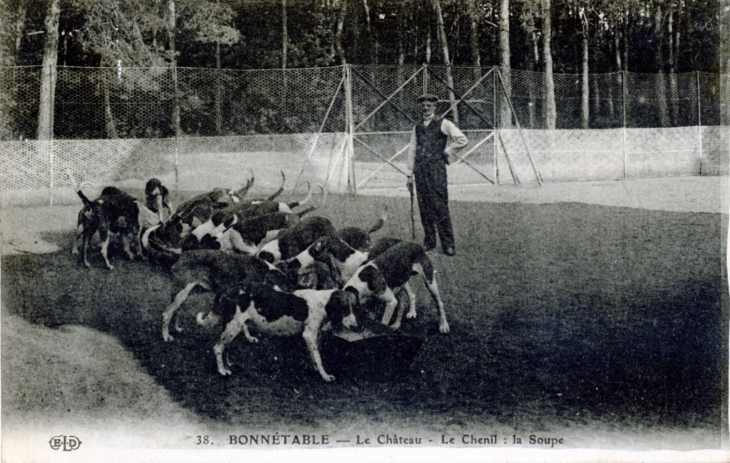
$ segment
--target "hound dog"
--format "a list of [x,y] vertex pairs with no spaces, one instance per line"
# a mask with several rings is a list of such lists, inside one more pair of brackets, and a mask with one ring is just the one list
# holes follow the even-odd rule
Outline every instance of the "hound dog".
[[115,187],[105,187],[102,191],[100,197],[92,201],[83,193],[70,171],[66,171],[74,188],[84,205],[78,215],[77,224],[78,233],[73,242],[72,254],[78,254],[78,240],[82,240],[82,257],[84,265],[90,268],[91,266],[88,260],[88,249],[93,237],[97,232],[102,243],[101,250],[107,269],[114,269],[108,258],[108,249],[111,234],[117,234],[121,236],[125,252],[130,260],[135,260],[135,255],[130,245],[133,240],[137,250],[141,256],[140,233],[142,228],[158,222],[158,216],[147,208],[139,201],[125,192]]
[[327,235],[319,238],[307,248],[285,263],[287,272],[299,271],[301,269],[305,269],[317,262],[325,263],[331,265],[335,272],[336,278],[340,286],[341,286],[351,278],[356,270],[368,259],[368,253],[357,250],[352,247],[340,238],[336,236]]
[[163,223],[167,222],[175,212],[169,198],[169,191],[158,178],[152,178],[146,183],[145,190],[145,206],[150,210],[158,214],[160,222]]
[[[219,251],[203,250],[183,253],[171,269],[171,301],[163,314],[162,336],[165,341],[173,341],[169,327],[175,316],[176,312],[196,287],[200,287],[215,294],[217,298],[227,290],[249,281],[267,282],[289,292],[297,289],[288,279],[284,273],[272,265],[253,256],[223,253]],[[175,329],[178,333],[182,331],[176,319]]]
[[323,366],[319,348],[319,332],[329,329],[334,325],[350,329],[357,329],[357,321],[353,311],[355,299],[352,294],[336,289],[322,291],[310,290],[300,290],[290,294],[278,290],[266,284],[251,283],[244,287],[224,294],[214,309],[205,315],[201,312],[197,316],[198,323],[203,326],[213,326],[223,319],[226,325],[220,338],[213,348],[219,373],[224,376],[232,374],[224,361],[224,349],[242,330],[249,343],[258,343],[258,339],[250,334],[247,322],[251,322],[260,332],[280,337],[287,337],[301,334],[307,346],[312,362],[324,381],[333,381],[335,377],[327,373]]
[[[214,238],[208,242],[216,241],[224,231],[228,230],[234,225],[247,219],[254,219],[260,216],[273,214],[278,212],[284,214],[293,214],[292,209],[298,206],[307,204],[312,196],[311,185],[308,194],[303,200],[286,203],[269,200],[244,202],[226,207],[212,214],[209,219],[201,223],[193,229],[191,234],[184,239],[188,240],[183,243],[183,250],[209,248],[205,245],[199,245],[204,241],[205,235]],[[277,224],[260,221],[255,224],[250,223],[245,227],[249,233],[265,227],[267,232],[273,230],[269,227]],[[238,250],[251,254],[255,253],[259,249],[252,249],[248,246]],[[310,208],[297,214],[297,219],[314,209]],[[266,237],[266,233],[258,239],[257,243]],[[279,222],[283,221],[286,217],[280,217]],[[239,245],[243,246],[244,242],[238,241]],[[285,228],[282,224],[278,229]],[[197,240],[193,240],[191,236]]]
[[[399,302],[394,291],[406,284],[412,275],[420,274],[436,304],[440,315],[439,330],[443,333],[448,333],[450,329],[445,313],[444,306],[439,293],[432,262],[421,245],[411,242],[401,242],[391,247],[374,259],[359,268],[354,275],[344,286],[343,290],[353,293],[356,297],[360,306],[364,306],[371,298],[375,298],[385,303],[385,310],[381,323],[388,325]],[[402,307],[395,322],[390,328],[399,329],[403,314]],[[409,319],[416,315],[414,310],[408,314]]]
[[333,236],[335,233],[335,229],[331,222],[326,218],[315,216],[305,217],[304,219],[280,232],[276,239],[264,245],[257,254],[260,258],[269,262],[275,264],[283,260],[288,260],[296,256],[307,248],[318,239],[324,236]]
[[247,186],[236,192],[222,188],[215,188],[210,192],[198,195],[182,203],[170,220],[179,224],[179,233],[175,236],[169,236],[176,241],[168,243],[177,247],[182,241],[191,231],[210,220],[213,215],[217,212],[241,202],[240,196],[246,193],[249,186],[253,183],[253,179],[248,181]]
[[[386,237],[377,240],[367,253],[354,249],[340,238],[327,236],[319,239],[304,251],[287,263],[287,273],[297,271],[301,272],[316,263],[324,263],[331,267],[333,276],[338,286],[343,287],[363,264],[374,259],[393,246],[403,241],[399,239]],[[406,318],[416,318],[416,295],[407,280],[400,288],[408,294],[410,306]],[[400,319],[394,324],[394,329],[400,329]]]
[[[320,238],[294,258],[288,261],[286,265],[287,271],[295,271],[307,268],[316,262],[324,262],[332,267],[340,287],[344,285],[365,262],[373,259],[384,252],[389,248],[402,241],[395,238],[382,238],[377,241],[370,251],[364,252],[354,248],[338,236],[325,236]],[[411,293],[408,286],[409,296]]]

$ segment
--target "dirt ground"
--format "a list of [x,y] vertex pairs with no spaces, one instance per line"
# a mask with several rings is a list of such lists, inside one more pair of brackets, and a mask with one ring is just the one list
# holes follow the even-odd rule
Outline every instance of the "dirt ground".
[[[211,300],[200,294],[187,309],[188,330],[173,343],[162,343],[158,317],[170,297],[166,273],[145,263],[118,261],[115,271],[102,270],[97,256],[92,270],[82,269],[67,253],[79,206],[2,209],[2,395],[4,440],[17,446],[78,430],[93,448],[112,432],[116,439],[105,446],[133,445],[154,448],[195,448],[195,436],[205,432],[222,442],[230,434],[312,432],[341,436],[416,435],[436,440],[442,435],[565,436],[564,448],[661,449],[690,450],[721,447],[723,394],[727,394],[727,287],[726,260],[728,185],[726,177],[684,178],[554,184],[537,187],[490,186],[453,188],[450,193],[459,249],[455,259],[433,256],[453,330],[450,336],[434,334],[435,316],[428,302],[419,303],[419,318],[403,330],[426,341],[405,375],[376,369],[387,381],[332,365],[341,371],[335,386],[321,383],[297,344],[272,339],[252,349],[241,341],[230,349],[239,366],[231,379],[216,376],[210,346],[217,333],[196,332],[189,320]],[[321,214],[340,219],[336,225],[367,225],[386,203],[391,217],[382,235],[410,236],[406,190],[371,192],[359,199],[337,197]]]

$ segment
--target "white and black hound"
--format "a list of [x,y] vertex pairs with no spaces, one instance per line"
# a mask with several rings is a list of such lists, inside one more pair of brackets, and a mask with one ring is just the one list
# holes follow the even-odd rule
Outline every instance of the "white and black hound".
[[355,299],[352,294],[336,289],[320,291],[312,290],[301,290],[290,293],[281,292],[267,284],[251,283],[240,289],[229,292],[223,295],[214,309],[205,315],[201,312],[197,316],[198,323],[203,326],[211,326],[217,324],[221,318],[226,323],[224,331],[213,349],[215,354],[218,371],[222,375],[231,375],[224,359],[224,349],[242,330],[249,343],[257,343],[258,339],[250,334],[247,324],[249,320],[260,332],[279,337],[302,335],[314,365],[325,382],[333,381],[335,377],[327,373],[323,366],[319,348],[319,333],[333,325],[340,325],[348,329],[357,329],[357,321],[353,311]]
[[260,258],[274,264],[293,258],[306,249],[318,239],[324,236],[335,236],[335,229],[331,222],[326,218],[315,216],[305,217],[305,218],[280,232],[276,239],[264,245],[257,254]]
[[85,267],[91,267],[88,258],[88,248],[94,235],[98,232],[101,243],[101,252],[108,269],[113,269],[108,257],[108,249],[111,234],[117,234],[121,236],[125,252],[131,261],[135,259],[135,255],[130,246],[133,240],[137,251],[141,256],[140,232],[143,228],[159,222],[159,217],[147,208],[144,204],[120,189],[113,187],[105,187],[98,198],[92,201],[88,199],[76,182],[71,172],[67,172],[73,187],[84,204],[78,215],[77,224],[78,231],[73,243],[72,252],[75,256],[78,252],[78,240],[82,239],[82,257]]
[[[401,242],[391,247],[374,259],[359,268],[354,275],[345,285],[342,289],[356,295],[360,305],[364,306],[370,298],[375,298],[385,303],[385,310],[381,323],[389,325],[395,309],[398,305],[398,300],[395,293],[397,289],[405,285],[412,275],[420,274],[424,281],[437,306],[440,318],[439,329],[441,333],[448,333],[450,329],[446,316],[444,306],[439,293],[432,262],[421,245],[411,242]],[[397,319],[390,328],[400,329],[404,308],[400,308]],[[407,317],[412,318],[416,316],[413,302]]]

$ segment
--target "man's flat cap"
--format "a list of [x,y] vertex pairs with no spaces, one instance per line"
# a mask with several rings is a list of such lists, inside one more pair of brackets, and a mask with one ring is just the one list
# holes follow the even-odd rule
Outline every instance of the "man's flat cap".
[[417,103],[422,103],[420,102],[426,101],[435,103],[438,102],[438,98],[436,95],[430,94],[424,94],[417,98]]

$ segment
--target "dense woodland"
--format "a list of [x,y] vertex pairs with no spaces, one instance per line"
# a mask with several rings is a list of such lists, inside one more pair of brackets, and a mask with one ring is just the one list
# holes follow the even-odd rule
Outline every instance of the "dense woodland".
[[[428,64],[452,66],[501,66],[508,78],[510,69],[545,72],[547,127],[555,127],[552,78],[553,73],[582,75],[585,94],[589,93],[588,74],[622,71],[662,74],[673,80],[675,74],[693,71],[727,73],[730,68],[730,0],[242,0],[6,0],[1,6],[0,66],[44,65],[41,95],[52,96],[57,66],[109,67],[151,67],[240,69],[321,67],[342,64]],[[45,111],[40,105],[38,139],[51,138],[50,132],[43,134]]]

